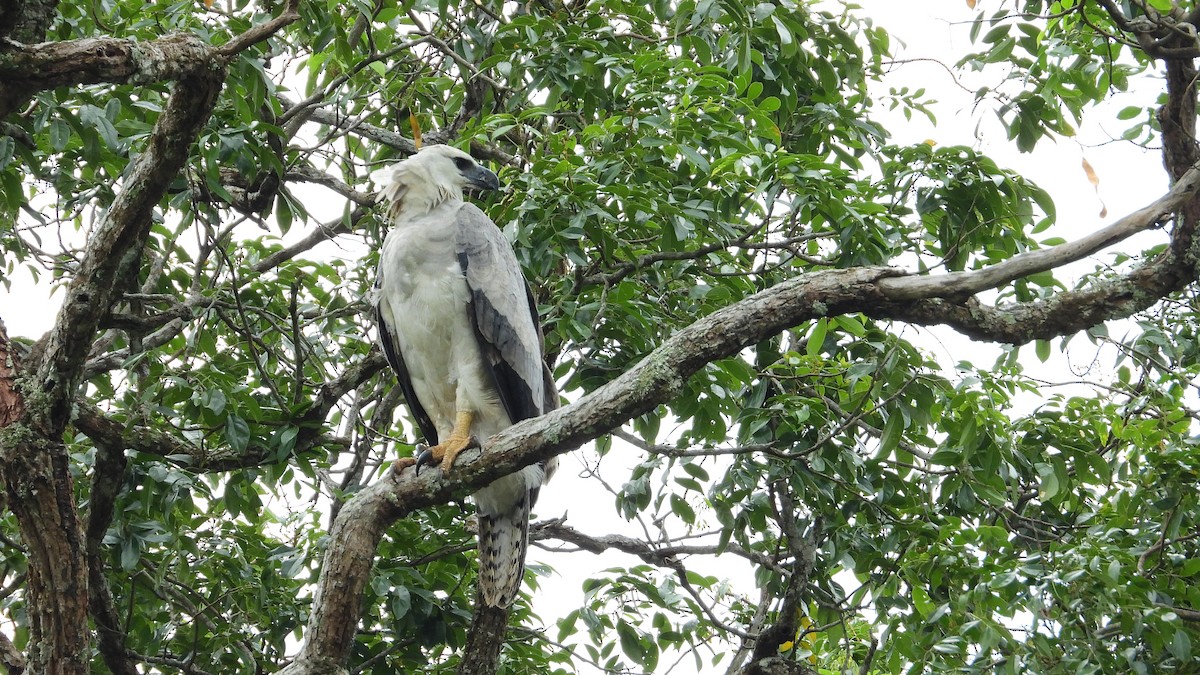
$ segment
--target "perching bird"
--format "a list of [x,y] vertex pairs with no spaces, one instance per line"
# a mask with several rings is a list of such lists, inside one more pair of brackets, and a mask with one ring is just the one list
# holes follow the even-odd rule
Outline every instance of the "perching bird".
[[[501,186],[496,174],[475,162],[467,153],[444,145],[430,145],[396,165],[383,191],[391,227],[381,251],[375,296],[380,340],[422,435],[434,446],[426,451],[449,474],[459,452],[521,420],[534,417],[557,407],[557,390],[542,357],[542,339],[536,307],[511,246],[497,226],[477,207],[463,201],[463,188],[494,190]],[[533,465],[501,478],[472,495],[478,511],[480,597],[487,606],[508,607],[519,591],[523,575],[530,509],[554,467],[554,461]],[[397,461],[396,470],[414,464],[412,458]]]

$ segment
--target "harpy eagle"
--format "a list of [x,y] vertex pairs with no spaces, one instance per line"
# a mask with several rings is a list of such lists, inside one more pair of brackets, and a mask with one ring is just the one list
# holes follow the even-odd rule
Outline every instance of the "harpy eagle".
[[[448,474],[459,452],[519,421],[557,408],[557,390],[542,357],[543,347],[536,307],[509,241],[479,208],[463,200],[463,188],[499,189],[498,177],[463,151],[443,145],[430,145],[395,166],[383,191],[391,227],[381,250],[375,295],[380,341],[422,435],[431,446],[414,463],[432,459]],[[523,575],[530,510],[555,464],[549,464],[535,464],[501,478],[472,495],[478,514],[480,596],[487,606],[508,607],[519,591]],[[414,464],[412,458],[397,461],[396,470]]]

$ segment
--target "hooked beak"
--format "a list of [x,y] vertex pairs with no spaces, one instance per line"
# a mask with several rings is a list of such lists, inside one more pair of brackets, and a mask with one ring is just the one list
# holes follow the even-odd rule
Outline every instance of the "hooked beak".
[[480,190],[498,190],[501,185],[497,175],[487,168],[480,166],[475,166],[469,173],[465,174],[469,187]]

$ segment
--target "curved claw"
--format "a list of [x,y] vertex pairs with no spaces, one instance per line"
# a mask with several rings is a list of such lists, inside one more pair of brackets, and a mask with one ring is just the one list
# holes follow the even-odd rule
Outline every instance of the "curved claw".
[[418,476],[422,466],[428,464],[435,464],[436,461],[430,447],[423,444],[417,444],[415,447],[416,455],[415,459],[416,473]]

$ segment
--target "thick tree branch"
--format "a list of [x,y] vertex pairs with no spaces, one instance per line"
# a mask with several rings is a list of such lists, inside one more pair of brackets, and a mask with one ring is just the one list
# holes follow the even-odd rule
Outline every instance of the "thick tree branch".
[[199,76],[181,82],[170,98],[152,133],[144,150],[131,165],[124,187],[92,236],[77,274],[69,286],[65,300],[46,342],[36,378],[42,391],[46,392],[48,417],[61,433],[83,369],[83,364],[97,329],[110,310],[119,287],[117,280],[126,267],[122,262],[129,256],[137,256],[145,244],[152,221],[152,212],[189,155],[192,142],[211,113],[222,84],[219,73],[202,72]]
[[223,68],[223,63],[215,59],[212,48],[201,39],[188,35],[174,35],[148,42],[111,38],[88,38],[64,42],[16,46],[0,52],[0,117],[6,116],[36,92],[59,87],[106,82],[115,83],[144,84],[186,80],[197,76],[199,70],[210,64],[219,73]]
[[[133,672],[125,660],[111,605],[89,579],[89,556],[75,504],[69,457],[61,439],[98,329],[119,297],[122,282],[136,272],[153,220],[153,213],[189,156],[193,142],[211,115],[223,83],[225,54],[219,54],[197,39],[176,36],[144,45],[115,40],[79,41],[29,47],[8,44],[0,56],[0,117],[37,90],[107,77],[126,82],[176,80],[176,85],[143,148],[124,173],[120,191],[92,234],[52,330],[38,346],[25,371],[16,373],[25,408],[20,418],[8,426],[0,450],[0,466],[8,499],[28,552],[29,580],[26,599],[30,610],[30,667],[31,671],[81,675],[91,671],[87,621],[89,596],[97,606],[107,660],[119,672]],[[266,36],[251,30],[256,40]]]
[[180,82],[219,76],[232,58],[249,47],[268,38],[298,18],[298,0],[291,0],[278,17],[254,27],[221,46],[213,47],[207,41],[192,35],[178,34],[147,42],[107,37],[35,44],[0,43],[0,119],[10,113],[36,92],[66,86],[101,83],[128,84],[151,84],[171,81]]
[[17,42],[32,43],[43,41],[57,14],[58,0],[4,0],[0,5],[0,39],[7,38]]
[[108,314],[122,279],[140,256],[152,222],[152,212],[188,156],[192,142],[210,114],[221,86],[221,75],[201,68],[202,73],[180,82],[151,133],[145,149],[131,165],[122,190],[93,235],[52,330],[39,347],[21,384],[26,408],[24,417],[13,425],[13,437],[0,444],[2,465],[11,507],[29,550],[29,602],[39,612],[31,616],[31,668],[39,672],[84,673],[89,669],[87,617],[88,568],[82,530],[74,503],[74,491],[67,452],[61,440],[84,368],[84,363],[102,319]]
[[457,675],[493,675],[505,640],[509,622],[510,608],[487,606],[477,588],[470,630],[468,632],[467,641],[462,650],[462,656],[456,671]]

